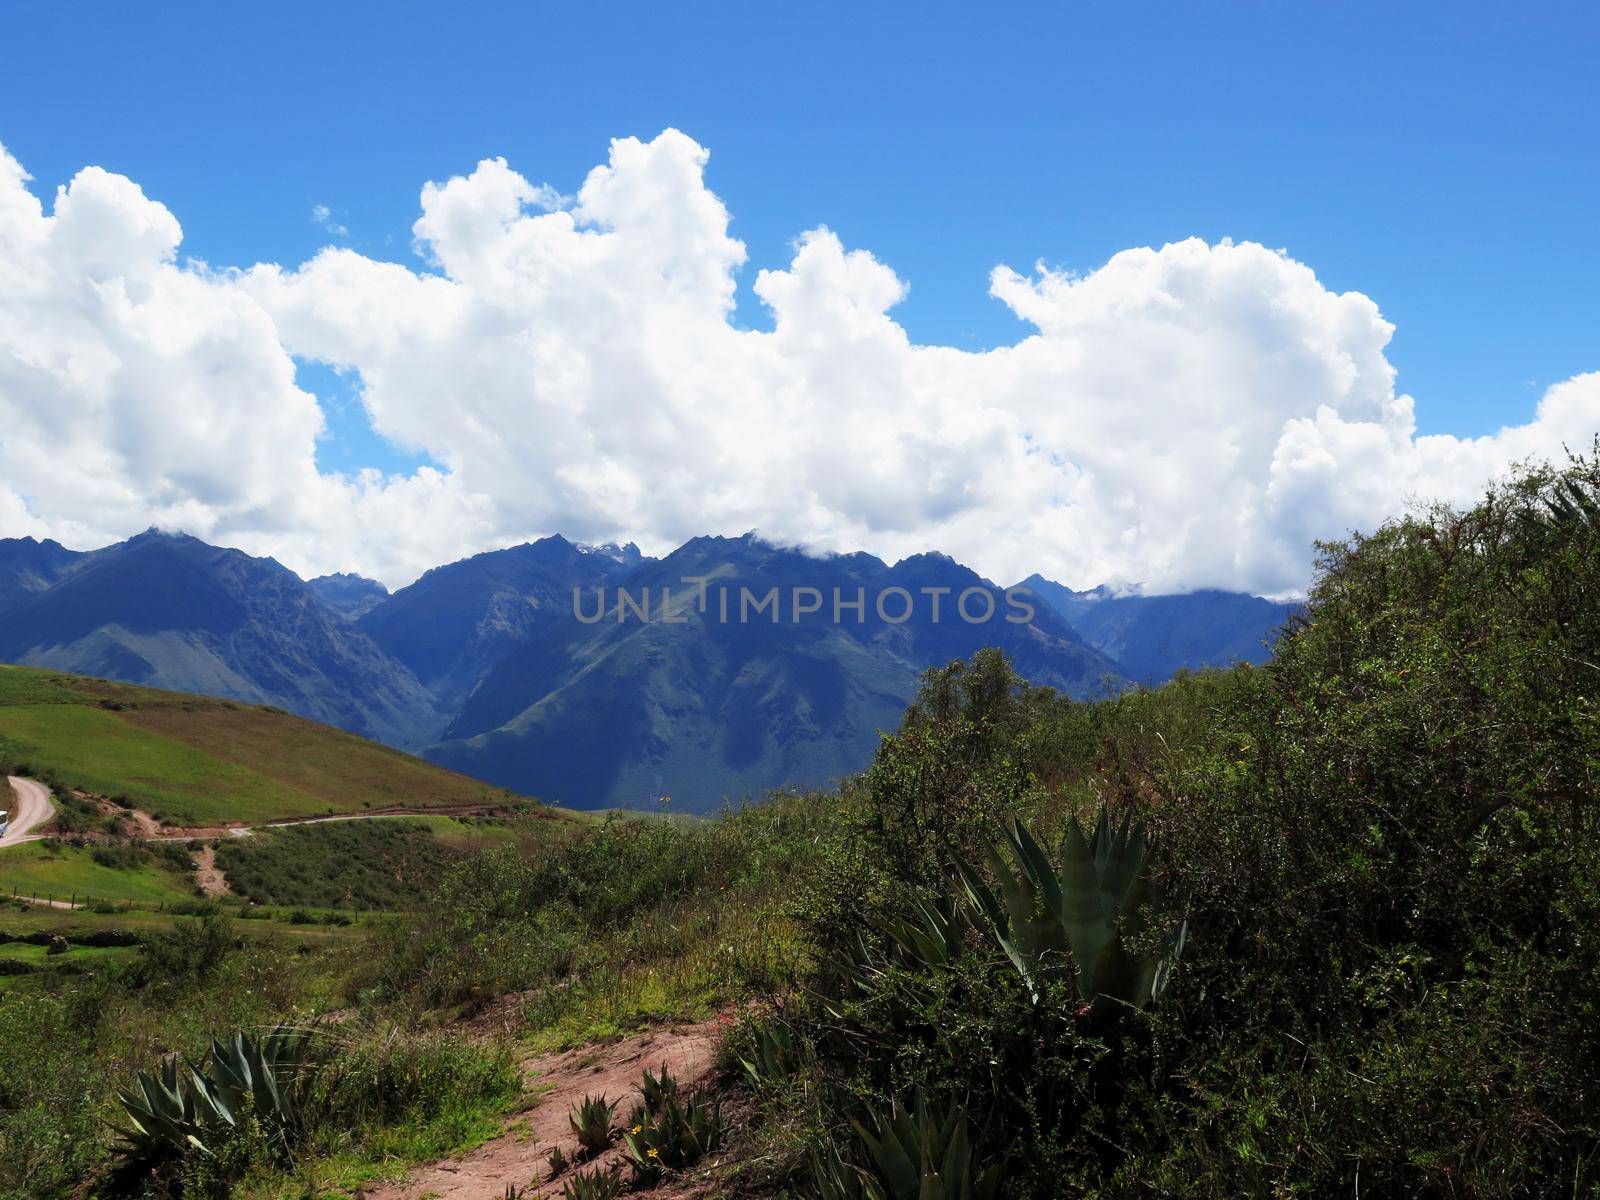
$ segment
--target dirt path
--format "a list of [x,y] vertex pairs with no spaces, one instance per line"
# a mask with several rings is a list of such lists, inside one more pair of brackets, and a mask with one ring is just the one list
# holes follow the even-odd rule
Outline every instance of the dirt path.
[[326,814],[309,817],[271,818],[246,823],[236,822],[223,825],[189,827],[160,824],[147,814],[137,810],[116,809],[108,806],[107,811],[131,821],[135,828],[132,836],[141,840],[170,841],[204,840],[226,837],[247,837],[259,829],[338,822],[432,816],[503,816],[507,810],[503,804],[478,805],[395,806],[389,808],[351,813]]
[[232,894],[222,870],[216,865],[216,854],[214,845],[206,844],[195,854],[197,883],[206,896],[222,896]]
[[19,777],[6,777],[15,802],[11,807],[7,832],[0,839],[0,847],[8,847],[37,839],[40,835],[32,834],[31,830],[48,822],[55,812],[49,789],[35,781]]
[[[638,1085],[644,1069],[658,1070],[664,1062],[684,1086],[693,1086],[711,1074],[715,1056],[714,1022],[657,1029],[611,1043],[536,1058],[522,1064],[529,1086],[540,1091],[538,1106],[510,1122],[507,1132],[462,1157],[419,1167],[404,1184],[389,1184],[365,1191],[366,1200],[500,1200],[508,1185],[528,1189],[527,1198],[557,1196],[574,1172],[592,1167],[568,1168],[559,1179],[549,1180],[548,1154],[558,1144],[570,1158],[578,1153],[568,1122],[569,1109],[586,1095],[601,1094],[619,1102],[617,1118],[621,1122],[638,1098]],[[702,1191],[692,1180],[677,1180],[648,1191],[629,1191],[629,1197],[687,1200]],[[614,1149],[595,1161],[603,1166],[617,1159],[621,1151]]]

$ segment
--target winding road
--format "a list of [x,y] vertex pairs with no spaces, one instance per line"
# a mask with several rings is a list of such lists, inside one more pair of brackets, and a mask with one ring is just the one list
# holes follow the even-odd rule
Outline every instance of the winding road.
[[10,820],[5,835],[0,838],[0,849],[38,839],[41,835],[30,832],[51,820],[55,810],[49,789],[35,781],[18,777],[6,777],[14,800],[9,811]]

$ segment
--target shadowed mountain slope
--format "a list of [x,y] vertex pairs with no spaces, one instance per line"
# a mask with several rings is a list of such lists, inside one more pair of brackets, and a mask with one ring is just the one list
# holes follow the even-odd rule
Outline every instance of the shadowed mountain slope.
[[348,621],[354,621],[389,598],[390,593],[382,583],[356,574],[340,573],[323,576],[307,581],[307,586],[327,608]]
[[194,538],[151,531],[118,544],[70,559],[40,588],[14,582],[6,589],[16,597],[0,609],[0,660],[282,707],[306,717],[399,746],[415,746],[428,738],[440,719],[431,697],[410,672],[390,658],[367,636],[332,613],[298,577],[274,561],[208,545]]
[[1033,574],[1020,586],[1027,587],[1040,603],[1051,608],[1080,634],[1085,642],[1119,662],[1133,681],[1157,685],[1179,670],[1226,666],[1241,661],[1263,663],[1278,630],[1298,607],[1244,594],[1213,590],[1162,596],[1118,595],[1103,587],[1080,593]]
[[[679,807],[705,812],[723,801],[785,785],[815,786],[860,769],[869,762],[880,731],[895,728],[923,670],[996,644],[1029,679],[1082,697],[1123,682],[1117,664],[1085,645],[1057,615],[1040,607],[1028,621],[995,587],[943,555],[920,555],[891,567],[867,554],[818,557],[745,538],[696,538],[660,561],[645,561],[606,588],[582,597],[588,624],[567,611],[489,673],[427,757],[505,786],[537,789],[579,806],[642,805],[669,794]],[[958,603],[965,592],[970,615],[992,614],[980,623],[962,619]]]
[[359,627],[428,686],[445,710],[454,710],[491,670],[543,628],[571,613],[573,590],[596,587],[643,562],[636,547],[580,547],[557,535],[531,543],[478,555],[430,571],[360,617]]

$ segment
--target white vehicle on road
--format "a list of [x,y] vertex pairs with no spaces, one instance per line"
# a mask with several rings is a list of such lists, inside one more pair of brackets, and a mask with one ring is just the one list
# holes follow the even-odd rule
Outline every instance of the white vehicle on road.
[[[0,848],[13,846],[38,839],[41,835],[32,831],[49,823],[55,812],[50,791],[42,784],[26,778],[10,777],[5,782],[9,784],[9,796],[6,789],[0,787],[0,798],[16,800],[15,806],[0,811]],[[16,814],[14,824],[11,818],[12,813]]]

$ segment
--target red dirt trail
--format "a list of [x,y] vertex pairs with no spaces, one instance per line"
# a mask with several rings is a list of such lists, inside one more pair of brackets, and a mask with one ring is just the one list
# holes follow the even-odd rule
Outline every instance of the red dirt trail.
[[[715,1062],[715,1021],[656,1029],[608,1043],[537,1057],[522,1065],[530,1087],[539,1089],[538,1106],[509,1121],[507,1132],[460,1157],[417,1167],[405,1183],[381,1185],[364,1191],[365,1200],[502,1200],[507,1184],[527,1189],[527,1199],[561,1196],[562,1186],[575,1173],[609,1165],[622,1155],[617,1147],[590,1163],[570,1167],[552,1181],[547,1159],[552,1148],[558,1146],[572,1159],[579,1151],[568,1124],[568,1111],[586,1095],[601,1094],[618,1103],[617,1120],[621,1123],[638,1099],[638,1084],[645,1069],[658,1070],[664,1063],[686,1088],[706,1080]],[[704,1185],[691,1177],[667,1181],[652,1190],[626,1192],[630,1200],[689,1200],[704,1193]]]

